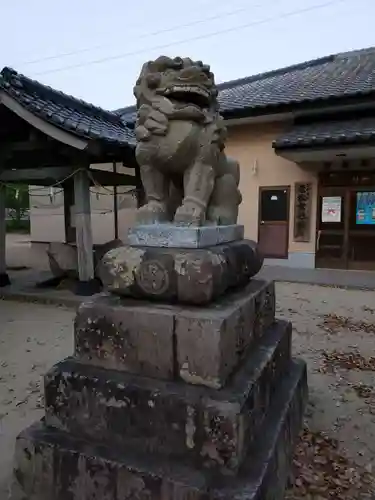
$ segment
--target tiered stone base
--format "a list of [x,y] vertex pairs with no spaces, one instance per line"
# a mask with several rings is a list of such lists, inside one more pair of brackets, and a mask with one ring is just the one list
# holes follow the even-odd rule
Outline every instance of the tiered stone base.
[[46,425],[98,442],[135,449],[145,453],[153,453],[190,462],[194,466],[217,469],[224,473],[231,473],[238,470],[263,421],[270,410],[273,396],[278,390],[280,382],[290,368],[291,324],[284,322],[279,322],[268,329],[260,341],[257,350],[250,353],[240,369],[221,391],[179,382],[166,382],[119,373],[118,371],[94,368],[69,359],[59,364],[45,376]]
[[247,286],[235,289],[206,306],[173,305],[103,293],[81,305],[75,319],[75,355],[55,365],[45,376],[45,419],[22,433],[17,440],[15,474],[27,500],[207,500],[224,499],[282,500],[295,440],[301,426],[307,391],[305,364],[291,357],[291,323],[275,319],[275,291],[273,282],[252,280]]
[[190,383],[220,388],[247,353],[251,345],[261,337],[274,320],[275,314],[275,292],[273,283],[253,280],[246,288],[227,295],[220,300],[205,307],[194,307],[171,305],[121,298],[114,295],[102,295],[81,305],[75,320],[75,353],[77,358],[86,364],[161,379],[174,380],[178,378]]
[[282,500],[286,484],[295,441],[301,427],[307,392],[305,363],[293,361],[289,365],[288,374],[279,386],[255,440],[252,444],[238,475],[232,476],[222,476],[205,469],[197,470],[182,461],[161,459],[156,455],[140,453],[129,447],[94,445],[92,440],[82,439],[57,429],[47,427],[42,423],[34,425],[22,433],[17,439],[16,450],[17,461],[16,476],[28,500],[90,500],[161,499],[166,500],[187,499],[202,500],[225,499],[258,500],[265,499]]

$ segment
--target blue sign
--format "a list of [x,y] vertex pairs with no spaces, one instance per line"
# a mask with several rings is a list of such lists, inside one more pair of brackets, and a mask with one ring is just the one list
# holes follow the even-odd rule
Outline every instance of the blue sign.
[[361,225],[375,225],[375,192],[357,192],[356,209],[356,224]]

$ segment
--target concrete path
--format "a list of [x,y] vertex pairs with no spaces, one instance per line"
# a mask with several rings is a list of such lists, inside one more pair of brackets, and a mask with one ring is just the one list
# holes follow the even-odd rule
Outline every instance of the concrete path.
[[9,273],[12,284],[11,285],[0,289],[0,300],[13,300],[21,302],[27,302],[43,304],[50,304],[72,308],[77,308],[81,302],[88,299],[88,297],[75,295],[72,291],[62,288],[41,288],[36,286],[37,283],[40,283],[52,277],[51,273],[42,271],[26,270],[21,271],[14,271]]
[[258,276],[265,279],[272,279],[279,282],[283,282],[300,283],[322,285],[337,287],[342,287],[354,289],[364,289],[375,290],[375,272],[367,271],[340,270],[330,269],[313,269],[291,268],[280,266],[264,266]]

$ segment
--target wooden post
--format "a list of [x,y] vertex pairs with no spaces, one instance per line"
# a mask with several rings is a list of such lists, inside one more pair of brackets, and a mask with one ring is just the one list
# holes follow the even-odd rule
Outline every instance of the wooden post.
[[76,237],[75,230],[72,224],[71,210],[74,205],[74,186],[72,180],[69,180],[64,183],[63,190],[64,188],[64,214],[65,236],[65,243],[73,243],[76,241]]
[[[117,185],[113,185],[113,200],[114,220],[114,238],[117,239],[119,234],[118,227],[118,200]],[[113,171],[115,175],[117,172],[117,166],[116,161],[113,161]]]
[[137,207],[139,208],[145,204],[147,200],[146,201],[145,193],[142,182],[140,174],[140,169],[138,165],[136,165],[135,168],[136,187],[137,199]]
[[0,184],[0,287],[4,287],[10,284],[9,275],[8,277],[6,266],[6,191],[5,186]]
[[98,291],[97,283],[94,278],[94,267],[93,244],[91,221],[90,198],[90,180],[88,174],[85,170],[79,170],[74,177],[75,218],[76,238],[78,262],[79,284],[77,287],[77,294],[82,295],[91,295]]

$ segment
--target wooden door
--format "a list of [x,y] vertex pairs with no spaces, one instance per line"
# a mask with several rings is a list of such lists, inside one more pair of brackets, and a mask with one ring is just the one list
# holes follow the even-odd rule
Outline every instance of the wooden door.
[[281,186],[277,187],[261,187],[259,193],[259,202],[258,241],[259,249],[266,258],[277,258],[284,259],[288,258],[289,221],[289,205],[290,191],[289,187]]

